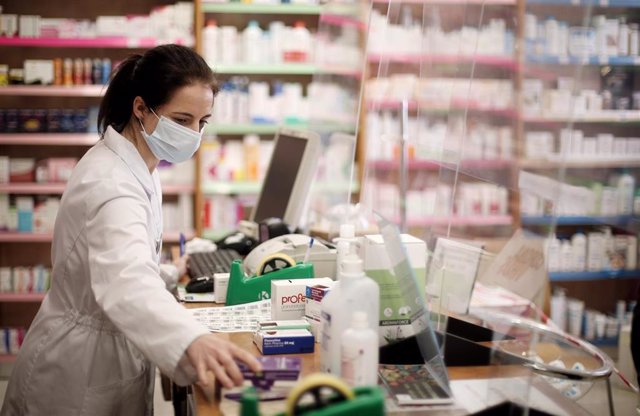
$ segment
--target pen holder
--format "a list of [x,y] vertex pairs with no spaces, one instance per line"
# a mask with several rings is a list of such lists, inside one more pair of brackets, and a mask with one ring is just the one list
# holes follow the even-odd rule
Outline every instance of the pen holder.
[[257,276],[246,276],[243,270],[241,260],[235,260],[231,265],[230,277],[227,291],[226,304],[228,306],[270,299],[271,295],[271,281],[282,279],[295,279],[314,278],[313,264],[309,263],[299,263],[292,266],[277,270]]

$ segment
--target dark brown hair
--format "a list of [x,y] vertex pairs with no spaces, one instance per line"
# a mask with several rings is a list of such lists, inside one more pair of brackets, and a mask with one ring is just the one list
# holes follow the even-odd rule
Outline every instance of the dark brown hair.
[[192,50],[186,47],[177,45],[163,45],[151,49],[142,54],[131,55],[119,65],[112,75],[106,92],[100,106],[98,117],[98,130],[102,136],[110,125],[120,133],[131,119],[133,103],[136,96],[141,96],[148,108],[155,109],[169,101],[176,90],[181,87],[199,82],[210,85],[214,95],[218,92],[218,86],[213,73],[202,57]]

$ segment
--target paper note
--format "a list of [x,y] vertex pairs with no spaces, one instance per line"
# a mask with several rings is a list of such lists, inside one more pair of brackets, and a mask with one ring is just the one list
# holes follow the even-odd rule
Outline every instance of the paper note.
[[253,332],[258,329],[258,322],[263,321],[271,320],[271,300],[263,300],[255,302],[237,305],[222,307],[213,307],[190,309],[196,319],[203,324],[212,332]]

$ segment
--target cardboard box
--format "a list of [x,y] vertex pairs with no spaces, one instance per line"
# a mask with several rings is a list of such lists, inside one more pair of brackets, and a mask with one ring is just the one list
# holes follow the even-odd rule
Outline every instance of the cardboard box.
[[258,322],[258,329],[264,331],[285,330],[304,329],[309,330],[311,329],[310,325],[306,320],[302,319],[296,320],[280,320],[262,321]]
[[309,330],[303,329],[296,330],[266,331],[256,331],[254,335],[254,342],[261,353],[265,355],[276,354],[287,354],[314,353],[315,341],[314,337]]
[[300,319],[304,316],[305,310],[305,294],[306,286],[319,284],[327,286],[333,283],[332,279],[326,278],[299,279],[289,280],[290,279],[273,280],[271,283],[271,303],[272,307],[271,316],[273,320],[285,320]]
[[305,288],[305,307],[304,316],[319,321],[321,314],[321,304],[322,300],[331,289],[335,282],[331,282],[331,284],[322,284],[310,285]]
[[[380,288],[380,320],[379,333],[380,345],[385,345],[392,341],[403,339],[414,334],[412,323],[415,317],[411,313],[397,283],[382,235],[381,234],[363,236],[359,249],[359,255],[363,262],[365,274],[377,282]],[[419,239],[408,234],[402,234],[401,239],[408,257],[409,263],[414,272],[419,290],[425,291],[426,263],[426,243]]]
[[230,275],[230,273],[214,273],[214,303],[225,303],[226,301],[227,292]]

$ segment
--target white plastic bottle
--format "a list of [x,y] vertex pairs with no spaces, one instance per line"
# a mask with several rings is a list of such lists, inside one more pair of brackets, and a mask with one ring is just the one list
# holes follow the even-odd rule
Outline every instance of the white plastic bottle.
[[351,224],[345,224],[340,225],[339,237],[333,240],[336,244],[337,253],[336,258],[336,267],[335,280],[339,280],[339,276],[341,265],[343,264],[345,257],[353,251],[357,240],[355,237],[355,227]]
[[220,58],[220,31],[215,20],[207,20],[207,23],[202,32],[203,52],[205,61],[211,66],[219,64]]
[[577,233],[573,235],[571,241],[573,256],[573,265],[572,269],[575,271],[583,271],[586,269],[587,247],[587,240],[586,236],[582,231],[578,231]]
[[368,324],[368,318],[365,312],[359,311],[355,311],[352,315],[351,324],[350,328],[345,331],[341,339],[341,376],[346,382],[352,386],[373,386],[377,385],[379,356],[378,339],[377,331],[373,330]]
[[287,46],[284,53],[284,58],[286,62],[295,62],[304,63],[310,61],[311,45],[312,41],[310,32],[305,26],[304,21],[297,21],[291,30],[290,37],[287,42]]
[[560,254],[561,244],[559,239],[554,234],[548,241],[547,247],[547,251],[548,271],[553,272],[560,270]]
[[637,256],[638,252],[637,237],[634,235],[630,235],[626,238],[628,239],[626,257],[625,268],[628,270],[633,270],[637,269]]
[[633,203],[635,187],[635,181],[634,177],[625,170],[619,177],[617,182],[618,206],[618,213],[621,215],[631,215],[633,212]]
[[551,299],[551,319],[561,330],[566,331],[567,327],[566,323],[567,317],[567,301],[565,291],[563,288],[557,288],[554,292],[554,294]]
[[261,63],[262,49],[262,32],[257,21],[251,19],[242,34],[243,50],[243,61],[247,64],[257,64]]
[[[321,371],[340,376],[341,363],[340,352],[342,335],[350,323],[346,318],[356,311],[361,311],[365,313],[369,322],[369,328],[377,330],[379,323],[379,309],[380,295],[379,288],[376,282],[364,274],[362,260],[355,254],[348,254],[344,259],[341,265],[340,280],[322,300],[321,311]],[[376,349],[379,343],[376,341]]]
[[570,240],[562,240],[561,244],[560,253],[560,270],[564,272],[572,271],[573,267],[573,259],[572,246]]

